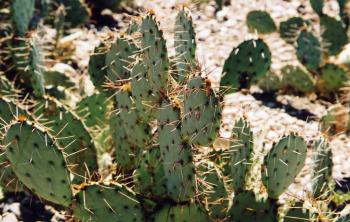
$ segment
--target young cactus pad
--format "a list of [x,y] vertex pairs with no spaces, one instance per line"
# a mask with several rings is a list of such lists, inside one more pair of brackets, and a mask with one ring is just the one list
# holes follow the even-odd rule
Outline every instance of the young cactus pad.
[[32,191],[44,199],[52,202],[58,204],[68,207],[72,200],[72,195],[70,185],[69,173],[66,164],[65,158],[61,150],[61,147],[57,146],[56,142],[50,135],[28,122],[19,122],[12,125],[8,131],[4,140],[4,144],[6,144],[6,155],[11,163],[11,166],[16,175],[23,184]]
[[249,29],[256,31],[261,34],[268,34],[273,32],[276,31],[277,28],[273,20],[268,12],[264,11],[252,11],[248,13],[246,20],[247,25]]
[[243,88],[248,88],[252,82],[256,81],[262,78],[267,72],[270,68],[271,60],[271,53],[267,45],[260,39],[256,40],[249,40],[242,43],[237,47],[232,50],[229,57],[225,62],[223,69],[223,76],[221,80],[220,84],[223,90],[231,92],[238,89]]
[[294,180],[301,170],[305,163],[306,156],[307,146],[303,138],[295,135],[291,135],[283,138],[276,144],[275,143],[270,151],[264,159],[264,163],[262,167],[262,179],[263,183],[267,189],[269,197],[277,199],[288,187]]

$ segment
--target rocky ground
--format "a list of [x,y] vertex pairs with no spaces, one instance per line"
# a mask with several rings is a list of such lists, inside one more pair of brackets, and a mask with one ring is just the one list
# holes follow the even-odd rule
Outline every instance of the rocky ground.
[[[215,13],[214,1],[202,4],[190,2],[189,6],[192,10],[192,14],[198,41],[197,58],[214,85],[217,86],[220,79],[223,64],[234,46],[245,40],[257,36],[253,33],[249,33],[245,25],[245,17],[247,12],[254,9],[263,9],[269,11],[274,19],[279,22],[298,14],[302,14],[313,19],[315,16],[311,11],[308,1],[302,0],[291,0],[287,1],[279,0],[234,0],[230,6],[224,6],[223,10]],[[236,119],[244,115],[250,122],[254,134],[270,143],[276,141],[286,133],[295,132],[301,135],[308,141],[314,141],[319,135],[319,118],[323,115],[330,104],[323,101],[293,96],[279,96],[277,100],[283,105],[276,108],[275,102],[259,100],[254,96],[241,93],[235,93],[225,98],[224,123],[222,130],[222,136],[227,137]],[[12,195],[5,198],[5,202],[0,203],[0,221],[15,221],[21,219],[26,221],[47,220],[61,221],[63,216],[51,207],[43,205],[33,197],[25,196],[16,197]],[[175,9],[181,1],[171,0],[135,0],[135,8],[141,11],[145,9],[153,9],[168,40],[168,48],[172,49],[173,29],[176,13]],[[92,53],[93,48],[98,42],[97,36],[105,35],[104,30],[94,30],[82,29],[75,30],[70,37],[66,38],[67,44],[73,40],[77,46],[74,56],[82,73],[87,66],[89,53]],[[334,165],[333,176],[338,182],[350,176],[350,138],[344,133],[331,139],[330,144],[332,148]],[[277,69],[282,66],[285,60],[291,60],[287,52],[290,48],[272,36],[266,39],[273,53],[273,64],[272,68]],[[289,195],[303,195],[311,179],[307,176],[310,169],[310,158],[304,169],[289,190]],[[113,15],[118,21],[118,29],[124,29],[126,23],[130,18],[127,12]],[[25,212],[32,212],[39,211],[44,213],[25,220]],[[326,8],[331,13],[338,9],[330,2]],[[300,109],[312,114],[310,118],[300,115]],[[286,106],[295,108],[293,114]]]

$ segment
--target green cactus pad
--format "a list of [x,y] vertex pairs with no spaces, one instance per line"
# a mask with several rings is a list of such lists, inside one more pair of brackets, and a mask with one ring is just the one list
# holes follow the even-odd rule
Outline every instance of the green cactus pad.
[[319,16],[323,15],[324,0],[310,0],[310,4],[315,13],[317,13]]
[[299,17],[292,17],[287,20],[280,23],[280,27],[279,31],[281,38],[282,38],[287,42],[292,44],[293,43],[294,43],[297,38],[300,31],[306,24],[307,23],[303,18]]
[[65,20],[71,27],[76,27],[85,24],[89,19],[91,13],[88,7],[85,3],[84,0],[59,0],[59,2],[63,4],[65,8],[66,13]]
[[306,156],[307,146],[303,138],[292,134],[281,139],[278,143],[273,145],[272,149],[270,151],[264,159],[264,163],[262,167],[262,179],[263,183],[267,189],[269,197],[277,199],[288,187],[292,183],[303,167],[305,163]]
[[11,3],[11,19],[14,25],[15,33],[15,34],[19,36],[24,37],[27,32],[28,32],[30,23],[34,15],[35,7],[35,0],[12,0]]
[[134,222],[143,222],[144,220],[140,204],[136,198],[135,194],[130,190],[122,185],[116,184],[107,185],[101,184],[91,184],[83,186],[78,194],[77,193],[74,209],[73,208],[74,216],[83,221],[92,221],[96,222],[103,221]]
[[177,69],[174,77],[178,82],[182,82],[187,79],[189,74],[193,71],[193,67],[195,64],[196,44],[195,33],[192,21],[192,19],[187,11],[184,9],[178,12],[176,19],[175,26],[175,40],[174,44],[176,55],[175,61]]
[[320,23],[322,32],[321,37],[322,38],[322,42],[325,46],[329,55],[336,55],[340,52],[341,52],[343,48],[348,42],[347,32],[345,28],[343,26],[342,22],[335,19],[326,15],[322,15],[320,19]]
[[335,92],[339,91],[342,87],[345,87],[349,79],[347,72],[342,68],[336,65],[332,64],[326,64],[326,65],[322,67],[320,71],[320,76],[317,85],[319,91],[328,93]]
[[181,131],[182,135],[186,137],[192,144],[207,145],[214,141],[218,134],[220,124],[221,114],[221,107],[219,104],[219,102],[210,86],[210,82],[199,77],[194,77],[187,85],[186,94],[184,100],[184,114],[182,126]]
[[[123,169],[128,170],[135,168],[141,151],[147,146],[150,140],[151,132],[149,125],[147,123],[143,122],[135,108],[130,97],[130,93],[127,89],[123,89],[117,93],[115,106],[116,112],[112,113],[110,120],[110,127],[112,135],[112,139],[114,146],[116,150],[116,158],[117,162]],[[126,85],[125,88],[127,88],[131,85]]]
[[178,222],[193,221],[208,222],[209,220],[207,216],[200,208],[193,204],[189,204],[191,205],[182,205],[172,206],[174,207],[167,206],[163,207],[161,211],[151,218],[151,222]]
[[55,88],[59,87],[70,88],[77,86],[76,85],[66,73],[55,71],[45,71],[44,75],[45,79],[45,88]]
[[11,166],[10,162],[7,159],[5,153],[2,153],[0,156],[0,182],[1,188],[8,192],[20,192],[24,190],[25,189],[22,183],[20,182],[15,174],[12,169]]
[[83,98],[77,105],[75,112],[80,116],[84,123],[88,128],[96,128],[99,130],[103,129],[107,123],[108,111],[110,107],[111,109],[111,100],[107,98],[107,97],[106,93],[95,93],[90,96]]
[[223,90],[227,91],[227,93],[232,92],[240,88],[246,88],[250,86],[250,84],[262,78],[267,72],[270,68],[271,60],[271,53],[267,45],[262,40],[258,39],[259,40],[249,40],[242,43],[237,47],[232,50],[229,57],[225,62],[223,69],[223,76],[221,80],[220,84]]
[[282,80],[279,75],[278,75],[271,71],[268,71],[265,77],[264,77],[258,82],[258,86],[264,91],[267,92],[274,92],[280,89],[282,84]]
[[305,93],[313,92],[315,88],[315,81],[312,76],[304,67],[299,65],[297,66],[290,65],[286,65],[286,66],[282,68],[281,73],[283,74],[281,83],[282,87],[291,89],[294,91]]
[[135,170],[134,175],[135,181],[136,191],[146,196],[151,198],[162,197],[167,197],[167,189],[165,177],[164,172],[163,164],[161,160],[161,156],[159,147],[155,147],[151,149],[144,152],[141,158],[137,169]]
[[249,172],[251,168],[252,164],[252,160],[254,153],[253,133],[251,132],[250,127],[247,122],[242,119],[240,119],[235,125],[233,129],[233,138],[230,144],[231,154],[231,171],[232,185],[235,192],[237,193],[245,189],[246,177],[249,176]]
[[61,147],[57,146],[56,142],[52,137],[35,126],[28,122],[24,122],[14,124],[10,127],[4,140],[4,143],[7,144],[6,151],[6,155],[11,163],[11,166],[16,175],[23,184],[37,195],[47,200],[67,207],[71,204],[72,198],[68,168],[67,168],[65,159],[61,151]]
[[297,44],[296,48],[297,52],[297,57],[299,61],[309,69],[312,70],[316,70],[321,64],[322,56],[322,52],[321,45],[318,38],[316,37],[310,32],[304,30],[302,31],[301,31],[297,39]]
[[303,203],[299,202],[298,202],[294,204],[294,206],[289,208],[286,214],[283,218],[283,222],[303,222],[307,221],[312,222],[316,222],[315,218],[313,218],[312,214],[309,209],[307,209],[303,207]]
[[226,188],[226,182],[223,173],[217,165],[209,160],[204,160],[205,162],[200,165],[197,170],[197,174],[201,180],[205,181],[202,189],[205,194],[204,200],[204,204],[209,213],[209,216],[213,219],[225,219],[228,215],[228,210],[230,193]]
[[326,197],[321,195],[324,194],[328,192],[331,185],[332,175],[332,169],[333,165],[332,158],[332,152],[327,141],[325,139],[321,139],[316,142],[315,147],[315,151],[312,158],[313,162],[313,169],[312,184],[313,196],[316,198],[324,198]]
[[107,67],[107,75],[108,81],[115,82],[126,79],[130,78],[130,69],[129,69],[131,65],[134,61],[134,57],[133,57],[138,50],[132,39],[125,37],[121,37],[117,39],[116,43],[111,44],[111,46],[105,58],[105,63]]
[[143,120],[148,121],[154,117],[154,113],[156,108],[157,108],[158,104],[157,98],[154,96],[153,92],[152,87],[147,77],[147,72],[146,68],[142,62],[138,61],[133,67],[131,73],[132,78],[131,85],[132,91],[131,93],[134,100],[137,111],[144,114],[141,117]]
[[142,55],[143,61],[147,69],[148,79],[151,85],[154,94],[156,98],[161,98],[161,90],[166,91],[168,86],[168,78],[169,62],[167,53],[166,44],[165,40],[163,36],[163,32],[160,30],[153,14],[149,13],[148,15],[144,17],[140,26],[140,31],[142,35],[141,39],[142,51]]
[[264,199],[258,200],[253,192],[249,191],[244,191],[235,196],[230,211],[231,216],[230,221],[241,222],[255,222],[259,221],[264,222],[277,222],[277,204],[271,199]]
[[168,193],[171,198],[179,202],[187,200],[194,196],[195,187],[195,169],[192,161],[193,157],[191,145],[182,140],[179,129],[180,113],[179,109],[168,102],[164,101],[156,114],[159,126],[158,127],[159,135],[158,139],[162,158]]
[[[84,181],[86,177],[90,176],[88,173],[92,174],[98,169],[96,151],[91,135],[88,132],[86,127],[82,122],[82,120],[66,107],[55,100],[51,98],[42,101],[37,104],[34,114],[35,116],[40,117],[43,123],[49,122],[46,126],[51,129],[53,135],[57,136],[57,144],[64,149],[64,153],[68,154],[67,159],[67,163],[71,166],[70,169],[75,175],[74,181]],[[88,167],[89,172],[86,171]]]
[[258,11],[250,11],[247,15],[246,21],[247,25],[250,30],[256,31],[260,34],[268,34],[276,31],[278,29],[277,28],[273,20],[268,12],[264,11],[260,11],[256,10]]
[[31,85],[33,89],[35,95],[39,97],[43,96],[45,93],[45,89],[44,68],[44,59],[42,50],[40,44],[39,46],[39,41],[38,37],[34,37],[29,42],[31,50],[29,56],[29,63],[31,75],[30,80],[31,78]]
[[103,90],[103,85],[106,80],[107,73],[106,60],[107,52],[107,48],[106,43],[102,42],[97,46],[95,47],[94,52],[90,57],[89,62],[88,72],[91,79],[95,87],[99,90]]

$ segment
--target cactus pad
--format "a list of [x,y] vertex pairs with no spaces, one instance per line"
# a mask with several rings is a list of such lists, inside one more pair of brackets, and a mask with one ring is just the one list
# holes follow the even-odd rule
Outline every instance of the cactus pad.
[[345,28],[343,26],[342,22],[335,19],[326,15],[322,15],[320,19],[320,23],[322,32],[321,37],[327,51],[329,55],[335,55],[339,53],[348,42],[347,32]]
[[193,67],[195,64],[196,43],[195,34],[193,26],[192,19],[187,11],[184,9],[178,12],[176,19],[175,28],[175,42],[174,44],[176,53],[176,57],[175,61],[177,68],[174,78],[179,82],[183,82],[184,80],[188,78],[188,74],[192,71]]
[[223,76],[220,83],[221,87],[229,92],[231,92],[240,88],[245,88],[249,87],[251,83],[260,79],[266,74],[270,67],[271,63],[271,53],[267,45],[262,40],[258,39],[259,40],[249,40],[242,43],[237,47],[232,50],[229,57],[225,62],[223,69]]
[[34,115],[42,118],[39,120],[45,122],[50,121],[47,125],[52,131],[53,135],[57,136],[57,144],[64,149],[65,153],[69,155],[67,158],[67,162],[71,166],[70,169],[75,175],[75,180],[80,181],[84,181],[85,177],[89,176],[86,168],[91,173],[98,169],[96,151],[91,135],[88,132],[81,119],[79,118],[71,111],[66,107],[50,97],[37,104]]
[[142,35],[141,39],[142,51],[142,55],[143,61],[147,69],[147,76],[152,88],[154,94],[157,98],[161,98],[161,90],[167,90],[168,84],[168,78],[169,62],[167,53],[166,44],[165,40],[163,36],[163,32],[160,30],[153,14],[149,13],[148,15],[144,17],[140,26],[140,31]]
[[106,62],[107,48],[106,43],[102,42],[97,46],[95,47],[94,52],[90,57],[88,71],[91,79],[94,85],[98,90],[102,90],[103,89],[103,85],[106,80],[107,72]]
[[180,111],[179,109],[168,102],[164,101],[162,105],[159,109],[156,116],[159,124],[158,128],[159,134],[159,143],[167,186],[169,196],[176,201],[184,201],[189,199],[194,196],[195,176],[195,169],[192,160],[193,157],[191,145],[182,140],[179,129]]
[[109,81],[115,82],[119,80],[128,79],[130,76],[130,68],[129,70],[130,65],[134,60],[133,56],[134,56],[138,49],[134,43],[133,40],[126,37],[121,37],[117,39],[116,43],[111,44],[110,49],[105,57],[106,61],[105,61],[107,68],[107,77]]
[[247,16],[246,21],[248,28],[254,31],[256,31],[260,34],[268,34],[276,31],[278,29],[277,28],[273,20],[268,12],[264,11],[250,11]]
[[302,31],[301,31],[297,39],[297,48],[296,46],[298,60],[309,69],[311,70],[315,70],[320,66],[322,58],[322,54],[321,45],[317,37],[316,37],[310,32],[304,30]]
[[195,205],[193,204],[189,204],[191,205],[181,205],[170,207],[165,207],[152,218],[151,221],[156,222],[166,222],[164,221],[171,222],[178,222],[183,221],[181,222],[188,221],[198,221],[205,222],[209,221],[205,213],[199,208]]
[[320,76],[318,81],[317,84],[318,89],[322,92],[326,92],[330,93],[331,92],[335,92],[339,91],[342,87],[345,87],[349,79],[347,72],[342,68],[336,65],[332,64],[327,64],[321,68],[320,72]]
[[253,192],[249,191],[244,191],[235,196],[233,200],[232,206],[230,211],[231,217],[230,221],[241,222],[254,222],[258,221],[265,222],[277,222],[277,216],[276,218],[277,210],[277,203],[270,199],[264,199],[258,200]]
[[151,149],[144,152],[141,158],[137,169],[135,170],[134,175],[137,192],[149,197],[166,197],[167,189],[165,177],[164,173],[163,164],[161,160],[161,156],[159,147],[155,147]]
[[282,75],[283,74],[281,86],[285,88],[289,88],[293,90],[294,91],[299,92],[306,93],[314,91],[315,87],[315,81],[310,73],[302,66],[298,65],[299,66],[288,65],[284,67],[283,67],[281,71]]
[[247,122],[242,119],[240,119],[235,125],[233,129],[233,138],[230,144],[231,154],[231,171],[232,185],[235,192],[237,193],[245,189],[246,176],[249,176],[249,172],[251,168],[252,162],[252,158],[254,154],[253,145],[254,145],[253,140],[253,135]]
[[72,195],[70,185],[69,173],[67,169],[66,162],[61,150],[51,136],[41,130],[37,127],[28,122],[14,123],[8,131],[4,141],[7,145],[6,150],[6,155],[11,163],[11,166],[16,175],[25,186],[41,197],[47,200],[67,207],[72,202]]
[[28,32],[30,23],[34,15],[35,7],[35,0],[12,0],[11,3],[11,19],[14,25],[16,35],[23,37],[27,32]]
[[313,197],[318,198],[323,194],[327,193],[329,188],[330,188],[330,182],[332,179],[332,169],[333,165],[332,160],[332,152],[327,141],[325,139],[321,139],[315,143],[315,151],[312,159],[313,161],[313,174],[312,179]]
[[280,28],[279,32],[281,37],[282,38],[287,42],[292,44],[293,43],[294,43],[297,38],[300,31],[306,24],[307,23],[303,18],[299,17],[292,17],[287,20],[280,23]]
[[217,136],[220,124],[221,112],[221,108],[218,99],[211,88],[209,80],[204,80],[199,77],[196,77],[189,81],[187,88],[187,93],[184,99],[184,118],[181,130],[182,135],[188,138],[191,143],[196,144],[205,145],[209,144],[213,142]]
[[132,222],[142,222],[144,221],[140,203],[138,201],[135,195],[132,191],[121,185],[117,184],[106,185],[102,184],[89,184],[82,187],[76,197],[75,205],[74,210],[74,215],[82,221],[109,221]]
[[316,221],[312,216],[312,212],[311,214],[310,210],[303,207],[303,203],[299,202],[298,202],[294,204],[294,206],[289,208],[284,218],[283,222],[300,222],[307,221],[314,222]]
[[273,145],[272,149],[270,151],[264,159],[264,163],[262,167],[262,179],[263,183],[266,187],[270,198],[278,198],[288,187],[294,180],[301,170],[305,163],[307,147],[304,139],[298,136],[292,134],[292,135],[282,138],[278,143]]

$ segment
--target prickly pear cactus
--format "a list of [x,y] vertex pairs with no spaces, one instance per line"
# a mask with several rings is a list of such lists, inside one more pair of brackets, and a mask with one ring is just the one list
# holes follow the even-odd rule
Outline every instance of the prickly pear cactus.
[[194,72],[195,65],[196,61],[195,62],[196,44],[196,38],[193,26],[192,19],[189,14],[189,12],[184,9],[178,12],[178,14],[176,18],[175,29],[174,45],[176,54],[175,59],[175,63],[177,68],[174,77],[178,82],[182,82],[188,78],[189,73]]
[[105,63],[107,67],[107,81],[116,82],[120,80],[127,79],[130,77],[130,71],[128,68],[134,60],[133,57],[138,49],[134,43],[133,40],[125,36],[123,36],[117,39],[116,43],[112,43],[108,52],[105,57]]
[[347,36],[346,29],[344,28],[342,23],[334,18],[330,17],[326,15],[324,15],[320,17],[320,24],[322,32],[321,36],[323,44],[324,44],[327,51],[329,55],[335,55],[339,53],[342,49],[348,42],[348,38]]
[[79,192],[75,198],[76,199],[73,206],[74,215],[82,221],[108,221],[143,222],[144,219],[140,203],[137,199],[134,193],[126,187],[119,184],[103,184],[94,183],[90,184],[85,184],[79,188]]
[[13,23],[15,32],[17,36],[24,37],[27,32],[28,32],[30,23],[34,15],[35,5],[35,0],[12,0],[11,3],[11,19]]
[[168,221],[168,222],[189,221],[201,221],[205,222],[209,221],[209,220],[204,212],[198,207],[194,204],[187,204],[189,205],[185,205],[167,206],[163,207],[161,211],[156,214],[155,216],[151,218],[151,221],[158,222]]
[[315,87],[315,81],[311,74],[302,66],[299,65],[295,66],[291,65],[288,65],[281,69],[282,75],[283,73],[282,79],[281,86],[285,88],[289,88],[295,91],[305,93],[309,93],[314,91]]
[[184,119],[182,125],[181,131],[182,135],[186,137],[192,144],[206,145],[213,142],[217,136],[218,131],[221,117],[221,108],[219,102],[210,86],[210,82],[199,77],[196,77],[188,82],[184,102]]
[[332,170],[333,165],[332,158],[332,152],[329,146],[327,141],[325,139],[321,139],[315,143],[315,150],[312,160],[313,158],[313,167],[312,186],[313,196],[316,198],[325,198],[328,196],[324,196],[322,197],[321,195],[327,194],[332,185],[331,186]]
[[[98,46],[95,47],[94,52],[90,57],[89,62],[89,66],[88,70],[90,78],[92,81],[94,85],[98,90],[102,90],[103,89],[103,85],[106,80],[107,74],[106,58],[107,52],[107,46],[105,42],[101,42]],[[112,45],[113,49],[114,45]],[[112,61],[111,57],[110,60]]]
[[62,152],[62,147],[57,146],[55,139],[46,132],[29,122],[19,122],[13,124],[7,132],[4,142],[6,145],[6,155],[11,163],[11,167],[16,175],[23,184],[29,189],[43,198],[54,203],[68,207],[72,200],[72,195],[70,185],[70,181],[68,169],[65,158]]
[[65,153],[68,155],[66,159],[70,166],[70,170],[74,173],[74,181],[83,181],[90,176],[88,172],[94,172],[98,169],[96,149],[91,136],[87,130],[86,126],[82,122],[82,120],[66,107],[54,99],[47,97],[46,99],[38,103],[35,110],[34,115],[40,118],[39,121],[43,123],[50,123],[45,125],[52,130],[52,134],[58,137],[57,144],[64,149]]
[[349,79],[347,72],[342,68],[336,65],[332,64],[327,64],[321,68],[320,71],[320,75],[317,83],[317,87],[320,92],[326,93],[330,93],[339,91],[342,87],[345,87]]
[[220,83],[221,89],[228,92],[232,92],[238,89],[243,88],[248,88],[250,84],[262,78],[266,74],[270,67],[271,61],[271,53],[267,45],[260,39],[256,40],[249,40],[242,43],[237,47],[232,50],[229,57],[225,62],[223,69],[223,76]]
[[281,139],[277,144],[274,144],[270,152],[265,156],[264,161],[262,168],[262,179],[263,183],[267,189],[269,197],[274,198],[278,198],[288,187],[294,180],[301,170],[305,163],[307,147],[305,141],[300,137],[295,135],[291,135]]
[[253,192],[249,191],[244,191],[235,196],[233,200],[232,206],[230,211],[231,217],[231,221],[244,222],[254,222],[258,221],[267,222],[277,222],[277,204],[271,199],[261,199],[257,198]]
[[298,202],[288,209],[286,215],[282,218],[284,218],[283,220],[284,222],[309,221],[316,221],[312,213],[309,209],[305,208],[304,207],[302,202]]
[[276,31],[278,29],[277,28],[273,20],[268,12],[264,11],[250,11],[247,16],[246,21],[248,28],[254,31],[256,31],[260,34],[268,34]]
[[140,26],[140,31],[142,35],[141,42],[142,58],[147,71],[147,77],[149,82],[151,86],[152,92],[155,98],[161,98],[163,92],[168,89],[168,78],[169,62],[167,53],[166,44],[163,33],[159,28],[157,21],[155,19],[155,15],[150,12],[143,19]]
[[324,15],[323,14],[324,0],[310,0],[310,4],[312,8],[315,12],[316,13],[320,16]]
[[159,123],[158,132],[159,130],[159,143],[167,187],[168,194],[174,201],[180,202],[188,200],[194,196],[195,188],[195,168],[193,162],[193,156],[191,144],[186,141],[183,141],[180,132],[179,127],[181,127],[179,120],[180,120],[180,112],[179,108],[168,102],[164,101],[158,111],[157,116],[157,120]]
[[231,153],[231,172],[232,184],[233,188],[236,193],[243,191],[245,189],[246,177],[249,176],[249,172],[252,165],[252,161],[254,153],[253,150],[254,143],[253,139],[253,135],[247,122],[242,119],[240,119],[235,125],[233,129],[233,139],[230,145]]
[[66,14],[65,19],[66,23],[67,23],[72,27],[76,27],[85,24],[89,19],[91,13],[90,10],[84,1],[85,0],[59,0],[59,2],[63,4],[65,7]]
[[136,192],[140,193],[151,198],[163,197],[163,198],[167,196],[167,190],[166,179],[162,161],[161,161],[161,156],[159,147],[155,147],[151,149],[146,151],[145,151],[140,159],[140,163],[134,173],[134,178],[136,178],[135,185],[136,183]]
[[300,17],[292,17],[287,20],[280,23],[279,31],[281,38],[282,38],[287,42],[292,44],[293,43],[294,43],[297,38],[300,31],[303,27],[305,27],[307,22],[302,18]]
[[229,206],[230,198],[230,194],[227,188],[227,183],[222,171],[219,166],[215,163],[210,161],[211,160],[204,159],[200,165],[197,170],[197,176],[203,180],[202,188],[203,189],[199,188],[205,195],[203,203],[209,214],[210,218],[214,220],[217,219],[224,219],[228,217],[228,213],[227,213]]
[[305,30],[301,31],[298,38],[297,39],[297,48],[296,46],[298,60],[309,69],[312,70],[316,70],[321,64],[322,56],[322,52],[321,45],[317,37],[315,37],[312,33]]

